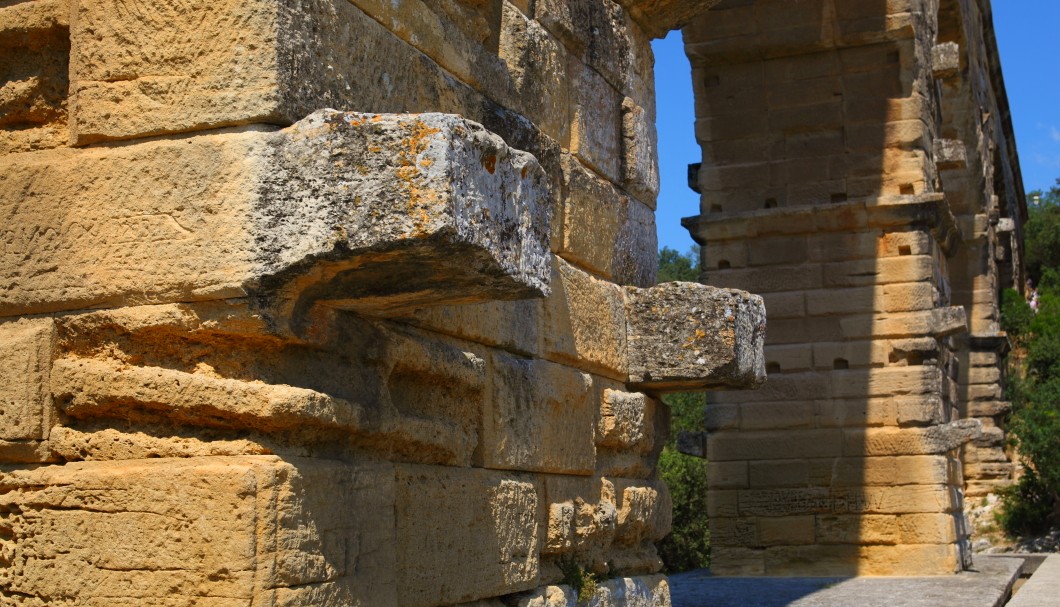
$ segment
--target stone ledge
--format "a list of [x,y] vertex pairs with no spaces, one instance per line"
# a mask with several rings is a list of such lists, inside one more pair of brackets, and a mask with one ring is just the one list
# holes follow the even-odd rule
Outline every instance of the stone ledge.
[[53,150],[9,156],[6,196],[0,195],[0,209],[7,218],[8,254],[0,258],[0,279],[14,287],[0,294],[0,316],[101,307],[211,300],[250,295],[277,332],[304,330],[305,316],[316,303],[383,316],[408,307],[542,296],[548,294],[550,201],[546,176],[532,155],[512,149],[480,125],[450,114],[378,115],[322,110],[286,129],[270,132],[257,129],[86,150]]
[[657,392],[702,390],[717,387],[740,388],[756,387],[765,381],[764,343],[767,315],[761,297],[741,291],[717,288],[695,283],[672,282],[645,289],[625,288],[627,343],[629,350],[629,382],[634,388]]

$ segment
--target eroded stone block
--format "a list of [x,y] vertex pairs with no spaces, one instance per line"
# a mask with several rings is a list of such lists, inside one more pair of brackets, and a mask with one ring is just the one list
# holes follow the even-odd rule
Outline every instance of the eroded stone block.
[[51,421],[51,394],[48,387],[51,370],[55,340],[54,322],[50,319],[24,319],[0,324],[0,440],[46,439]]
[[543,538],[538,535],[538,517],[541,491],[540,482],[508,472],[424,466],[398,466],[395,486],[397,505],[395,510],[397,559],[396,565],[398,604],[409,607],[428,607],[508,594],[531,589],[538,585],[539,553]]
[[649,289],[626,289],[626,308],[631,385],[655,391],[700,389],[708,387],[755,387],[765,380],[764,346],[765,332],[765,310],[760,297],[740,291],[721,289],[693,283],[663,283]]
[[0,275],[16,287],[0,297],[0,315],[78,308],[225,298],[251,294],[278,330],[304,328],[306,312],[317,303],[382,315],[417,305],[528,297],[547,293],[549,202],[545,176],[531,155],[515,151],[477,124],[448,115],[383,116],[322,111],[283,131],[209,135],[186,141],[158,141],[117,148],[73,152],[61,150],[13,156],[0,203],[9,240]]
[[307,605],[325,603],[395,605],[393,473],[387,465],[352,466],[333,462],[260,456],[74,463],[0,475],[0,521],[8,566],[0,571],[0,589],[50,603],[92,604],[102,602],[163,606],[171,604],[174,596],[195,597],[207,603],[230,601]]
[[591,474],[595,465],[595,428],[597,409],[592,399],[592,377],[564,366],[540,360],[526,359],[496,352],[492,354],[493,390],[484,416],[482,434],[482,465],[492,468],[577,474]]

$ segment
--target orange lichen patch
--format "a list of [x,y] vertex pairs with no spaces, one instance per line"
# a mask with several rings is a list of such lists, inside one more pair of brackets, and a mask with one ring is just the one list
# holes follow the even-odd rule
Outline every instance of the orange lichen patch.
[[495,174],[497,158],[495,155],[490,155],[482,158],[482,163],[485,169],[491,174]]
[[524,165],[522,169],[521,170],[521,178],[525,179],[527,177],[528,171],[528,166]]
[[402,142],[397,160],[400,166],[394,171],[401,184],[401,191],[408,201],[408,212],[415,222],[414,230],[410,235],[414,237],[424,237],[428,234],[426,228],[430,220],[430,215],[426,210],[437,198],[436,192],[418,187],[415,183],[421,168],[429,167],[432,163],[430,159],[419,160],[418,156],[427,150],[432,136],[440,132],[438,128],[430,127],[419,120],[403,126],[408,135]]

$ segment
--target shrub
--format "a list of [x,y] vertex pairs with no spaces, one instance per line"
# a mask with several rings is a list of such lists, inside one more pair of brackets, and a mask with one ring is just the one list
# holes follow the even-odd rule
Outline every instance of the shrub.
[[671,573],[706,567],[710,564],[709,524],[706,503],[707,491],[706,460],[682,454],[676,450],[675,439],[680,430],[699,431],[704,430],[703,413],[705,400],[702,394],[675,394],[665,396],[664,401],[671,407],[671,435],[660,455],[658,466],[659,473],[670,490],[673,506],[673,520],[672,531],[658,546],[665,571]]

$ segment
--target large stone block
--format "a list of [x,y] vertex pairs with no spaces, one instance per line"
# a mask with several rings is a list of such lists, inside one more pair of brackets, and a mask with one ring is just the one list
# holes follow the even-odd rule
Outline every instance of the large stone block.
[[386,314],[420,304],[520,298],[547,293],[549,202],[545,176],[531,155],[515,151],[477,124],[448,115],[384,116],[321,111],[283,131],[209,135],[186,141],[160,141],[115,148],[80,151],[59,150],[13,156],[5,177],[0,207],[12,245],[7,249],[0,275],[16,287],[0,297],[0,315],[252,295],[279,329],[300,329],[309,308],[323,300],[329,306]]
[[510,470],[523,470],[590,475],[595,467],[595,440],[597,407],[592,398],[592,376],[570,368],[545,361],[517,357],[495,351],[492,355],[492,391],[484,411],[480,451],[482,466]]
[[0,85],[0,154],[48,148],[64,145],[67,140],[69,69],[69,8],[64,0],[40,0],[33,2],[9,3],[0,9],[0,74],[4,75]]
[[332,462],[259,456],[73,463],[0,475],[0,527],[3,531],[6,567],[0,571],[0,590],[43,603],[172,605],[175,597],[210,605],[264,603],[296,606],[320,604],[396,605],[393,471],[386,465],[353,466]]
[[585,167],[573,157],[566,156],[563,163],[566,194],[563,209],[563,240],[560,252],[562,256],[620,284],[647,287],[655,283],[657,261],[654,211],[629,196]]
[[47,437],[52,417],[49,378],[54,355],[55,335],[54,322],[50,319],[24,319],[0,323],[0,440],[42,439]]
[[765,380],[764,346],[765,332],[765,311],[760,297],[739,291],[720,289],[692,283],[663,283],[649,289],[626,289],[626,310],[631,384],[652,390],[684,390],[711,387],[755,387]]
[[[255,123],[290,124],[324,107],[372,112],[441,111],[469,114],[466,86],[438,67],[436,63],[347,0],[279,0],[224,1],[208,5],[151,0],[134,11],[115,0],[77,0],[71,27],[71,137],[76,144]],[[504,73],[495,56],[490,65],[492,73]],[[430,24],[418,25],[426,38]],[[446,37],[447,46],[458,47]]]
[[542,489],[539,482],[508,472],[423,466],[398,466],[395,482],[396,566],[395,590],[401,607],[428,607],[497,596],[532,589],[538,585],[539,554],[544,539],[539,536],[538,514],[541,502]]
[[543,303],[543,350],[547,357],[590,369],[623,380],[628,376],[626,314],[623,292],[621,288],[611,282],[599,279],[556,257],[553,269],[551,294]]

